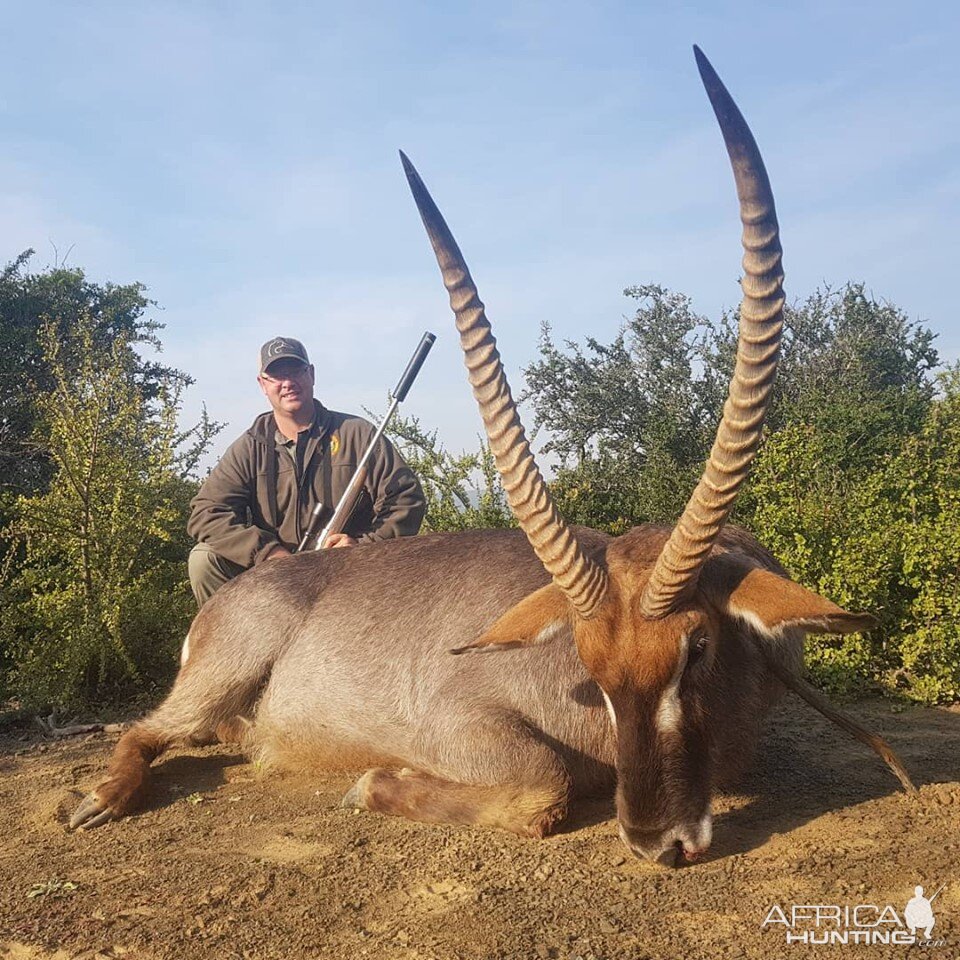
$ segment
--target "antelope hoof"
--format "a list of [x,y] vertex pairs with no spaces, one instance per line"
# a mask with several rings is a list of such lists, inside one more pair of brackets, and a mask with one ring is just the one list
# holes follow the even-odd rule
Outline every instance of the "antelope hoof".
[[72,816],[69,823],[70,829],[92,829],[117,818],[111,810],[98,795],[95,790],[86,796]]

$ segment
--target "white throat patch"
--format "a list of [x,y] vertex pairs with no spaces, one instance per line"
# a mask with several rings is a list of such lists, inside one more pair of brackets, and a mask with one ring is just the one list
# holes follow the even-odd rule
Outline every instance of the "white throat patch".
[[662,734],[668,734],[678,732],[682,719],[682,707],[679,695],[679,687],[683,672],[686,666],[689,653],[689,637],[684,637],[682,642],[684,649],[672,676],[669,684],[661,695],[656,714],[656,723],[658,731]]
[[616,731],[617,727],[616,715],[611,701],[607,693],[600,687],[614,730]]

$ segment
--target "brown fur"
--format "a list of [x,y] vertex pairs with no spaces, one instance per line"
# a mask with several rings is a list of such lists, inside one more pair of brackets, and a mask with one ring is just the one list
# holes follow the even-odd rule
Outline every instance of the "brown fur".
[[535,642],[548,627],[573,623],[572,611],[566,597],[556,585],[552,583],[533,593],[512,607],[502,616],[477,640],[456,651],[461,652],[486,646],[512,647]]
[[520,784],[477,785],[454,783],[422,772],[405,769],[398,771],[376,769],[370,771],[361,779],[357,789],[357,805],[368,810],[425,822],[467,824],[503,829],[524,836],[542,839],[566,815],[568,790],[567,784],[559,783],[552,789],[543,785],[531,786]]
[[142,806],[146,799],[150,776],[149,771],[151,762],[162,752],[166,745],[162,736],[150,730],[141,724],[137,724],[124,734],[118,743],[108,769],[108,776],[97,788],[96,793],[104,808],[108,809],[116,816],[123,816]]
[[788,579],[761,569],[749,569],[729,595],[728,605],[732,612],[747,611],[764,625],[768,631],[773,632],[789,627],[799,627],[813,632],[834,633],[846,633],[874,629],[878,623],[875,617],[864,613],[851,613]]

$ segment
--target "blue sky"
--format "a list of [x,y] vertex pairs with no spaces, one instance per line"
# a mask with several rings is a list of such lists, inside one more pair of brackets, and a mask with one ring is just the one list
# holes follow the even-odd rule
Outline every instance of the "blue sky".
[[318,368],[318,394],[330,407],[379,410],[424,329],[438,333],[438,344],[402,411],[419,416],[450,448],[474,447],[481,426],[463,374],[445,293],[397,160],[398,147],[410,154],[452,226],[477,280],[516,391],[522,367],[535,357],[539,323],[549,319],[559,337],[611,339],[630,307],[622,288],[653,281],[691,294],[698,311],[714,316],[738,300],[739,226],[731,174],[690,50],[698,42],[736,97],[762,148],[779,205],[789,299],[802,299],[820,284],[859,280],[937,331],[943,356],[960,356],[960,334],[951,286],[958,268],[956,232],[960,217],[960,6],[952,3],[740,3],[370,3],[162,2],[5,4],[0,62],[0,260],[34,246],[38,268],[64,254],[96,280],[143,281],[162,309],[164,359],[195,376],[185,410],[192,417],[202,402],[228,427],[217,441],[218,452],[265,406],[254,379],[257,346],[275,333],[303,338]]

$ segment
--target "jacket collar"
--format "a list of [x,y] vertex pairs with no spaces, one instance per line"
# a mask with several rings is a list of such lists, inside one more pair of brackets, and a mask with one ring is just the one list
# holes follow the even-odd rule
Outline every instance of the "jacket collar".
[[[246,432],[256,442],[269,446],[274,446],[277,427],[272,410],[258,416]],[[325,437],[330,432],[332,420],[330,411],[321,404],[318,400],[314,399],[314,418],[310,429],[310,453],[312,454],[317,442]]]

